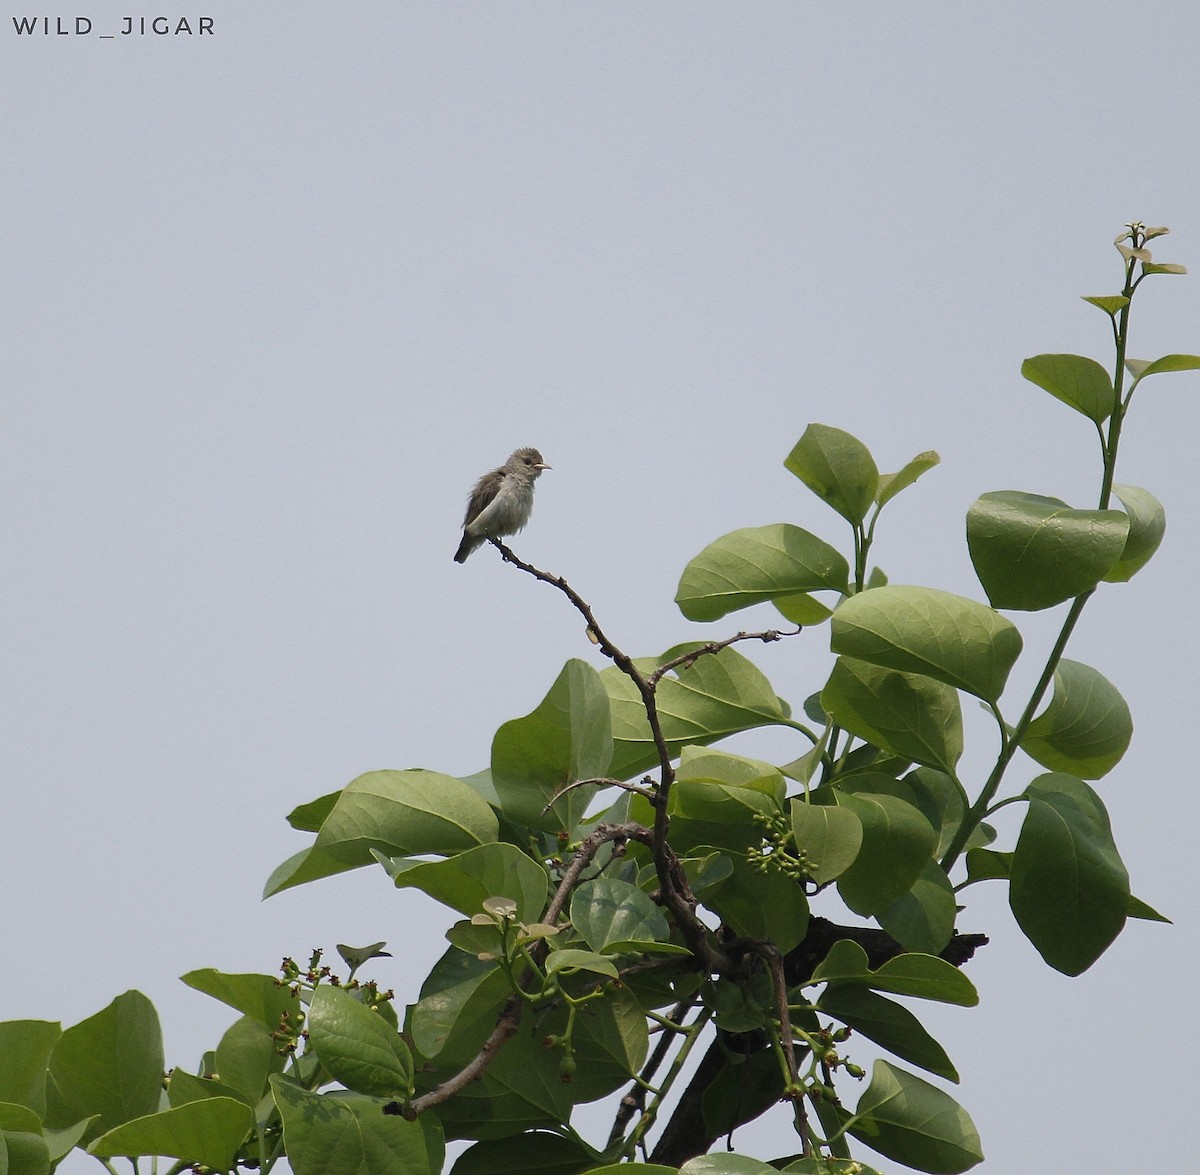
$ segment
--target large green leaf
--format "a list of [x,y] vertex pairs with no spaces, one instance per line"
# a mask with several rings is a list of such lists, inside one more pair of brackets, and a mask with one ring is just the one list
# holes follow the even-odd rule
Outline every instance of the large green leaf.
[[730,1152],[696,1156],[689,1160],[679,1169],[680,1175],[776,1175],[776,1169],[768,1164],[748,1156]]
[[1010,670],[1023,647],[1019,632],[1011,622],[983,604],[933,588],[891,585],[867,590],[844,601],[834,613],[831,626],[831,650],[882,667],[923,674],[992,702],[1001,696]]
[[476,1052],[493,1028],[500,1010],[511,993],[507,978],[494,962],[484,961],[452,947],[437,962],[422,986],[418,1003],[410,1009],[407,1025],[408,1034],[420,1055],[427,1059],[437,1058],[444,1069],[465,1064]]
[[596,789],[591,787],[574,788],[543,811],[564,786],[579,781],[607,776],[613,753],[609,699],[599,673],[583,660],[568,661],[542,702],[527,716],[502,724],[494,737],[491,755],[491,777],[505,816],[515,824],[554,831],[574,829]]
[[684,616],[695,621],[712,621],[743,607],[819,590],[846,591],[849,571],[845,558],[826,542],[802,528],[789,524],[774,524],[731,532],[711,543],[688,563],[682,574],[675,599]]
[[1132,738],[1133,724],[1129,708],[1116,688],[1095,669],[1064,658],[1055,669],[1053,697],[1045,710],[1031,722],[1019,745],[1041,765],[1053,771],[1062,771],[1087,779],[1097,779],[1108,773],[1122,758]]
[[582,883],[574,891],[570,905],[571,921],[575,929],[592,949],[603,954],[618,954],[642,950],[653,944],[665,943],[670,935],[670,929],[662,910],[644,893],[634,885],[614,878],[603,877]]
[[255,1020],[249,1017],[240,1017],[226,1030],[214,1051],[214,1061],[217,1077],[250,1105],[256,1105],[266,1091],[270,1077],[284,1068],[286,1058],[272,1034]]
[[278,1076],[271,1082],[274,1098],[282,1118],[288,1162],[295,1175],[366,1175],[373,1172],[402,1172],[406,1175],[437,1175],[442,1169],[446,1149],[437,1116],[425,1113],[414,1121],[382,1112],[383,1101],[350,1094],[320,1094],[303,1089],[292,1081]]
[[890,1159],[935,1175],[956,1175],[978,1164],[983,1158],[979,1136],[967,1112],[951,1097],[933,1085],[882,1060],[876,1060],[870,1084],[861,1097],[849,1129],[854,1136]]
[[1034,779],[1024,792],[1029,804],[1013,857],[1009,893],[1011,907],[1020,927],[1049,965],[1068,975],[1077,975],[1091,966],[1122,930],[1130,905],[1129,877],[1113,841],[1108,815],[1097,793],[1081,780],[1063,773],[1050,773]]
[[437,1112],[451,1138],[487,1139],[505,1137],[539,1127],[553,1127],[567,1120],[574,1100],[571,1082],[565,1081],[562,1071],[563,1053],[560,1048],[547,1048],[542,1032],[524,1029],[504,1042],[480,1080],[471,1083],[451,1099],[439,1106]]
[[267,883],[264,897],[325,876],[373,863],[373,849],[390,856],[413,854],[446,855],[498,839],[498,822],[494,812],[477,791],[458,779],[429,770],[377,770],[358,777],[344,788],[323,821],[314,844],[276,869]]
[[311,1043],[324,1067],[336,1081],[356,1092],[388,1098],[407,1098],[412,1092],[413,1062],[407,1046],[391,1025],[348,992],[325,983],[318,987],[313,997],[307,1022]]
[[1149,561],[1160,545],[1166,529],[1165,507],[1150,492],[1142,488],[1128,485],[1114,485],[1113,489],[1129,516],[1129,531],[1121,556],[1103,578],[1109,582],[1126,582]]
[[46,1072],[50,1056],[62,1032],[60,1023],[34,1020],[14,1020],[0,1023],[0,1058],[4,1059],[0,1067],[0,1103],[13,1103],[28,1107],[40,1117],[46,1113]]
[[84,1136],[88,1141],[132,1119],[154,1113],[158,1109],[164,1069],[162,1037],[157,1014],[151,1002],[139,991],[127,991],[93,1016],[63,1031],[51,1054],[48,1067],[46,1124],[52,1128],[70,1127],[85,1118],[95,1117]]
[[[659,681],[655,698],[662,731],[673,756],[686,744],[704,745],[741,731],[787,721],[789,712],[761,671],[753,663],[730,647],[716,654],[699,656],[691,666],[682,666]],[[624,780],[658,765],[658,758],[641,696],[629,678],[614,666],[600,673],[610,699],[615,750],[610,773]],[[655,661],[641,661],[638,666],[647,674],[659,665],[701,644],[673,647]]]
[[516,919],[528,923],[536,920],[544,910],[548,899],[548,875],[544,867],[514,845],[504,842],[479,846],[441,861],[427,862],[381,859],[398,888],[416,888],[467,917],[479,913],[488,898],[505,897],[516,902]]
[[956,689],[927,676],[883,668],[845,656],[839,658],[821,695],[822,706],[833,721],[875,746],[900,758],[952,772],[963,750],[963,733],[960,701]]
[[841,1021],[902,1059],[952,1081],[959,1081],[957,1071],[943,1048],[925,1029],[914,1015],[901,1005],[859,985],[840,985],[830,984],[822,994],[818,1002],[819,1010]]
[[451,1175],[527,1175],[534,1171],[541,1175],[577,1175],[586,1170],[592,1170],[597,1157],[595,1152],[577,1137],[569,1138],[543,1131],[533,1131],[509,1137],[475,1143],[459,1157],[451,1171]]
[[249,973],[224,973],[212,968],[203,968],[186,973],[180,978],[184,984],[217,1000],[254,1019],[270,1032],[278,1029],[285,1014],[294,1026],[300,1022],[301,1003],[288,985],[280,983],[277,976]]
[[796,476],[814,493],[852,524],[861,523],[875,500],[879,484],[878,468],[870,452],[862,442],[843,430],[816,423],[809,425],[786,459],[785,467]]
[[1109,417],[1116,407],[1116,396],[1110,376],[1099,363],[1087,357],[1071,354],[1043,354],[1025,360],[1020,371],[1024,377],[1099,424]]
[[[603,999],[589,1002],[585,1014],[575,1016],[572,1036],[576,1065],[569,1082],[569,1096],[575,1104],[592,1102],[604,1097],[630,1082],[645,1062],[649,1044],[649,1029],[645,1011],[628,988],[611,986]],[[568,1008],[561,1004],[538,1022],[538,1035],[543,1041],[546,1034],[562,1035],[567,1028]],[[586,981],[589,986],[595,977],[588,976]]]
[[1091,590],[1115,567],[1122,555],[1130,527],[1130,516],[1120,510],[1074,510],[1058,499],[1014,491],[1001,491],[983,495],[968,509],[967,536],[971,561],[993,607],[1028,611],[1046,609]]
[[947,946],[953,933],[957,910],[955,894],[946,873],[935,860],[930,859],[925,862],[920,874],[910,889],[884,910],[879,911],[876,916],[881,927],[907,950],[937,955]]
[[837,941],[814,971],[810,983],[856,984],[880,991],[969,1007],[978,1004],[978,995],[971,981],[957,968],[938,957],[917,953],[906,953],[889,960],[874,971],[870,970],[866,953],[857,943],[847,939]]
[[862,821],[851,807],[809,803],[799,799],[791,799],[790,810],[792,829],[797,848],[805,854],[811,879],[821,885],[838,877],[851,866],[859,854],[864,838]]
[[254,1126],[254,1114],[250,1107],[239,1100],[225,1097],[215,1097],[190,1102],[178,1107],[138,1118],[108,1131],[91,1143],[87,1152],[101,1158],[150,1155],[167,1156],[220,1171],[230,1171],[237,1152]]
[[224,1082],[210,1076],[198,1077],[179,1067],[175,1067],[170,1073],[167,1080],[167,1094],[170,1107],[179,1107],[195,1101],[201,1101],[216,1097],[233,1098],[253,1108],[259,1099],[251,1099],[238,1090]]
[[920,811],[896,796],[838,793],[838,802],[855,813],[863,828],[862,846],[855,860],[836,880],[841,897],[853,911],[864,916],[877,914],[889,908],[911,889],[931,860],[937,839],[932,826]]
[[791,877],[773,870],[763,873],[743,858],[733,860],[732,874],[705,894],[704,905],[715,912],[726,926],[742,937],[773,942],[780,952],[785,954],[803,941],[808,929],[809,917],[808,901],[801,886]]

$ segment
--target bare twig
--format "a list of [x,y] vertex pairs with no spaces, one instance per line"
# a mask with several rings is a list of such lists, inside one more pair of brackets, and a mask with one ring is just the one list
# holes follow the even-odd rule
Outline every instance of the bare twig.
[[766,630],[759,632],[740,632],[729,638],[705,643],[660,665],[646,680],[654,687],[667,672],[679,667],[691,667],[701,656],[715,654],[736,643],[749,640],[757,640],[767,643],[775,642],[800,633],[802,628],[798,627],[793,631]]
[[574,789],[587,785],[594,785],[604,787],[616,787],[642,796],[653,804],[655,800],[655,792],[648,788],[613,778],[591,778],[593,779],[578,780],[568,784],[555,793],[542,809],[542,815],[546,814],[557,801]]

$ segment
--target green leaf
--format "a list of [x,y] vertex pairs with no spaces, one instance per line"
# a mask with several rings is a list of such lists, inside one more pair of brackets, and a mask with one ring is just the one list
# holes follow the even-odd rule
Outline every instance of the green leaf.
[[705,894],[704,905],[714,911],[734,932],[743,937],[771,941],[784,955],[802,942],[807,933],[809,921],[809,905],[803,890],[796,880],[777,871],[760,872],[744,859],[733,860],[732,875]]
[[[905,789],[905,793],[897,792],[921,811],[931,823],[939,838],[932,857],[940,858],[948,848],[965,815],[966,801],[962,788],[945,772],[921,766],[909,772],[899,782]],[[848,779],[843,786],[852,784]]]
[[160,1155],[179,1159],[191,1164],[201,1164],[218,1171],[230,1171],[238,1150],[255,1124],[252,1109],[241,1101],[225,1097],[216,1097],[188,1103],[182,1106],[139,1118],[108,1131],[91,1143],[87,1152],[101,1158],[123,1156]]
[[[556,1126],[568,1119],[574,1099],[573,1085],[564,1081],[561,1069],[563,1054],[560,1048],[547,1048],[541,1032],[523,1030],[505,1042],[480,1080],[471,1083],[453,1098],[438,1107],[437,1113],[451,1137],[483,1139],[509,1136],[531,1128]],[[440,1071],[433,1076],[448,1077],[450,1073]]]
[[581,884],[573,892],[570,907],[570,918],[575,929],[593,950],[601,954],[611,955],[643,950],[652,945],[667,942],[671,934],[666,917],[647,895],[635,886],[617,879],[601,877]]
[[770,1048],[764,1048],[743,1058],[739,1056],[736,1063],[725,1064],[705,1088],[701,1102],[706,1130],[710,1137],[724,1137],[736,1131],[740,1125],[767,1111],[780,1102],[784,1092],[784,1083],[778,1060]]
[[413,1060],[406,1045],[390,1024],[347,992],[323,983],[314,993],[307,1022],[311,1042],[325,1068],[335,1080],[353,1091],[385,1098],[408,1098],[413,1090]]
[[1077,975],[1089,968],[1121,931],[1126,920],[1130,895],[1128,875],[1114,844],[1107,812],[1098,795],[1085,782],[1064,773],[1051,773],[1033,779],[1024,793],[1030,802],[1013,857],[1009,894],[1011,908],[1022,930],[1049,965],[1064,974]]
[[[597,1101],[630,1082],[645,1062],[649,1045],[649,1031],[645,1011],[629,990],[611,987],[606,988],[605,999],[588,1002],[586,1012],[574,1019],[573,1036],[576,1070],[570,1077],[567,1091],[573,1104]],[[540,1022],[538,1034],[564,1035],[568,1022],[567,1008],[562,1003]],[[594,977],[580,976],[579,982],[585,989],[594,985]]]
[[585,971],[616,979],[619,974],[615,965],[610,959],[591,951],[572,948],[566,948],[549,953],[546,959],[545,968],[547,975],[555,975],[561,973],[569,974],[579,971]]
[[954,1082],[958,1082],[959,1075],[944,1049],[924,1028],[916,1017],[904,1007],[864,987],[855,985],[829,985],[818,1001],[818,1007],[824,1013],[834,1017],[902,1059]]
[[278,1029],[285,1014],[293,1026],[299,1024],[302,1012],[299,999],[293,995],[289,986],[280,983],[278,977],[251,973],[234,974],[221,972],[211,967],[192,971],[181,976],[181,982],[252,1018],[269,1031]]
[[1122,308],[1130,303],[1130,299],[1122,295],[1112,296],[1084,296],[1083,300],[1098,307],[1111,317],[1115,316]]
[[284,1068],[285,1058],[280,1052],[277,1042],[267,1030],[251,1017],[241,1017],[224,1033],[215,1051],[214,1058],[218,1080],[229,1086],[250,1105],[256,1105],[266,1091],[270,1077]]
[[126,991],[98,1013],[63,1032],[51,1053],[48,1069],[46,1124],[52,1128],[71,1127],[84,1118],[95,1117],[84,1136],[89,1141],[125,1122],[157,1111],[164,1069],[162,1038],[157,1014],[151,1002],[139,991]]
[[928,587],[887,586],[864,591],[844,601],[834,614],[831,627],[831,650],[882,667],[922,674],[993,703],[1003,691],[1009,673],[1023,646],[1017,627],[990,608],[975,601]]
[[607,776],[613,752],[609,699],[599,673],[583,660],[568,661],[542,702],[527,716],[503,724],[493,739],[490,771],[505,817],[516,824],[549,831],[574,830],[596,789],[592,787],[574,788],[544,812],[551,799],[570,783]]
[[796,476],[815,494],[854,525],[860,523],[875,500],[879,479],[877,466],[867,447],[851,434],[829,426],[814,423],[809,425],[786,459],[785,467]]
[[940,456],[933,450],[920,453],[894,474],[885,474],[880,476],[876,499],[880,508],[906,488],[911,485],[926,472],[940,464]]
[[882,928],[907,950],[937,955],[944,949],[952,937],[957,910],[955,894],[946,874],[935,861],[929,859],[910,890],[886,909],[877,913],[877,919]]
[[46,1075],[49,1058],[62,1032],[60,1023],[34,1020],[15,1020],[0,1023],[0,1058],[4,1058],[0,1070],[0,1102],[26,1106],[40,1117],[46,1113]]
[[1057,499],[1013,491],[1001,491],[983,495],[972,505],[967,516],[967,536],[971,560],[993,607],[1028,611],[1048,608],[1091,590],[1112,570],[1122,556],[1130,526],[1129,516],[1118,510],[1074,510]]
[[1157,911],[1142,900],[1131,894],[1128,910],[1128,917],[1143,920],[1171,924],[1171,920]]
[[722,1153],[701,1155],[688,1160],[679,1170],[679,1175],[777,1175],[776,1168],[749,1156],[726,1152]]
[[1034,759],[1049,770],[1066,772],[1084,779],[1097,779],[1108,773],[1122,758],[1132,738],[1133,724],[1129,708],[1116,688],[1096,670],[1078,662],[1062,659],[1055,670],[1053,695],[1046,709],[1030,723],[1019,745]]
[[441,1127],[435,1115],[426,1114],[411,1122],[398,1115],[383,1114],[380,1100],[347,1094],[324,1095],[307,1091],[284,1077],[272,1079],[272,1090],[282,1118],[288,1162],[295,1175],[363,1175],[368,1172],[402,1172],[406,1175],[435,1175],[442,1170],[445,1150]]
[[850,1133],[890,1159],[935,1175],[951,1175],[968,1170],[983,1160],[979,1136],[967,1112],[951,1097],[933,1085],[882,1060],[874,1063],[870,1085],[861,1097],[849,1129]]
[[1109,417],[1117,405],[1112,381],[1103,367],[1093,359],[1073,354],[1044,354],[1025,359],[1020,372],[1027,379],[1099,424]]
[[1161,263],[1143,262],[1143,271],[1144,275],[1163,274],[1184,275],[1188,272],[1185,266],[1174,263]]
[[1113,490],[1124,506],[1129,516],[1129,532],[1121,556],[1103,578],[1109,582],[1126,582],[1150,559],[1157,550],[1165,533],[1166,519],[1164,506],[1148,491],[1136,486],[1114,485]]
[[[541,1175],[577,1175],[584,1171],[593,1172],[597,1154],[577,1137],[569,1138],[543,1131],[532,1131],[506,1138],[477,1142],[459,1157],[451,1171],[451,1175],[527,1175],[530,1171]],[[626,1166],[618,1169],[624,1172],[630,1169]],[[660,1168],[673,1173],[674,1169]]]
[[467,917],[479,913],[488,898],[509,897],[516,903],[516,918],[523,922],[536,921],[547,904],[549,879],[545,867],[512,844],[500,842],[478,846],[442,861],[429,862],[383,861],[397,888],[416,888]]
[[822,706],[833,721],[880,749],[904,759],[952,772],[963,750],[962,716],[958,695],[954,688],[923,675],[881,668],[856,659],[840,656],[821,695]]
[[[730,647],[716,654],[700,656],[690,667],[681,666],[660,680],[655,697],[662,731],[672,755],[677,755],[684,745],[705,745],[737,732],[787,721],[789,712],[759,668]],[[625,780],[658,765],[658,757],[640,694],[627,676],[614,666],[600,673],[611,702],[613,735],[616,743],[611,774]],[[654,662],[641,666],[645,672],[700,644],[673,647]]]
[[844,555],[812,533],[789,523],[736,530],[714,541],[689,562],[682,573],[675,600],[685,618],[698,621],[713,621],[731,612],[758,604],[819,590],[846,591],[849,571]]
[[971,981],[957,968],[938,957],[916,953],[906,953],[887,961],[876,971],[870,971],[866,952],[856,943],[847,939],[837,941],[814,971],[809,983],[857,984],[876,990],[968,1007],[978,1004],[978,995]]
[[495,1026],[497,1015],[511,992],[507,979],[494,962],[485,962],[452,947],[437,962],[423,984],[418,1002],[410,1011],[407,1026],[410,1037],[418,1052],[426,1059],[438,1058],[441,1065],[448,1068],[458,1063],[464,1064],[473,1056]]
[[169,1074],[167,1080],[167,1092],[170,1108],[179,1107],[195,1101],[202,1101],[214,1098],[232,1098],[240,1101],[253,1109],[258,1099],[252,1100],[240,1091],[214,1078],[195,1076],[176,1066]]
[[837,886],[843,900],[854,912],[864,916],[877,914],[888,909],[909,891],[931,861],[937,837],[927,819],[913,806],[893,795],[838,794],[838,802],[854,812],[863,827],[862,846],[854,863],[837,878]]
[[966,853],[967,875],[970,882],[990,880],[1007,880],[1011,876],[1012,852],[1002,852],[981,848],[972,848]]
[[792,798],[790,806],[792,828],[797,847],[806,854],[811,879],[820,885],[838,877],[850,867],[858,856],[863,842],[863,823],[850,806],[845,807],[810,803]]
[[0,1171],[8,1175],[49,1175],[52,1159],[47,1139],[42,1135],[39,1124],[36,1130],[3,1129],[0,1133]]
[[782,617],[790,623],[802,627],[814,627],[825,622],[832,614],[833,610],[806,592],[797,594],[775,598],[773,604]]
[[297,885],[374,862],[373,849],[388,855],[425,854],[448,855],[498,838],[498,823],[494,811],[476,791],[461,780],[435,772],[414,769],[373,771],[357,778],[344,788],[323,822],[314,845],[277,868],[267,883],[264,897]]

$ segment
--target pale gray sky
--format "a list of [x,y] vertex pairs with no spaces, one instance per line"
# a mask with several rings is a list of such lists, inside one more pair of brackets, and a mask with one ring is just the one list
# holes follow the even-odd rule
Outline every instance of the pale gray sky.
[[[4,208],[3,577],[4,675],[0,866],[7,948],[1,1018],[83,1019],[129,986],[145,990],[163,1014],[169,1062],[193,1066],[231,1017],[175,979],[195,967],[271,971],[282,954],[386,938],[400,950],[379,976],[409,1000],[443,945],[444,915],[368,870],[258,902],[270,869],[308,842],[284,823],[288,810],[376,767],[424,766],[466,775],[486,765],[493,729],[536,706],[567,657],[597,658],[563,599],[482,552],[460,568],[450,561],[469,483],[519,444],[537,445],[551,464],[519,552],[571,579],[616,639],[643,655],[696,635],[671,602],[685,560],[728,529],[788,519],[844,542],[833,518],[782,469],[783,458],[810,419],[854,431],[889,469],[932,447],[945,463],[889,508],[876,553],[892,578],[976,595],[961,518],[979,492],[1016,487],[1090,505],[1097,491],[1091,425],[1019,378],[1024,356],[1078,350],[1109,362],[1106,319],[1077,298],[1120,287],[1113,237],[1130,218],[1173,227],[1156,256],[1189,265],[1195,277],[1154,279],[1139,295],[1133,354],[1200,351],[1200,161],[1196,148],[1200,10],[1186,4],[444,3],[281,4],[211,2],[212,36],[118,36],[128,5],[92,3],[90,36],[17,36],[8,10],[0,34]],[[1143,574],[1092,602],[1072,649],[1124,691],[1138,728],[1128,757],[1101,785],[1136,892],[1176,920],[1174,928],[1134,923],[1090,973],[1070,981],[1046,969],[1012,923],[1000,889],[974,888],[959,927],[993,936],[970,970],[983,1006],[928,1018],[964,1077],[956,1093],[980,1128],[990,1171],[1123,1170],[1189,1160],[1197,1027],[1194,737],[1195,456],[1200,379],[1181,374],[1148,383],[1128,425],[1120,480],[1146,486],[1167,505],[1167,543]],[[751,654],[794,704],[823,682],[826,635]],[[1029,650],[1013,680],[1028,682],[1051,627],[1021,619]],[[738,1141],[765,1154],[788,1148],[782,1117]],[[781,738],[741,741],[746,752],[793,757],[796,745]]]

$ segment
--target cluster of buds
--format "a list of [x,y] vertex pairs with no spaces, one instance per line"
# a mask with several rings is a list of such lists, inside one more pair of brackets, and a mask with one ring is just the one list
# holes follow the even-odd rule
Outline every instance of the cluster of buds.
[[803,848],[797,848],[790,824],[785,816],[780,813],[768,814],[759,813],[754,816],[755,823],[763,829],[763,839],[760,845],[748,847],[746,855],[748,864],[762,874],[775,870],[801,883],[805,882],[819,866],[817,862],[811,861]]

